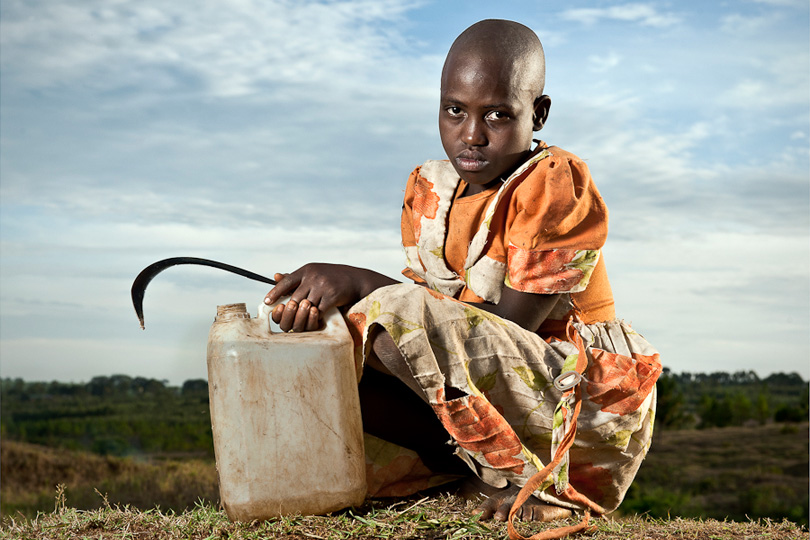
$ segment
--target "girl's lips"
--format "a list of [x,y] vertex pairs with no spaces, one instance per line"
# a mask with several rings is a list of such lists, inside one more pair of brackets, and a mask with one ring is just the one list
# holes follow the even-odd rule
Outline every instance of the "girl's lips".
[[485,160],[459,156],[455,159],[456,163],[460,169],[470,172],[477,172],[483,169],[489,162]]

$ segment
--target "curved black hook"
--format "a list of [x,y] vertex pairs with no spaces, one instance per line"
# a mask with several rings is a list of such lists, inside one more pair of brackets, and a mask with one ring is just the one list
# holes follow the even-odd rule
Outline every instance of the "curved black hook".
[[134,307],[139,320],[141,329],[145,329],[143,310],[143,299],[146,288],[148,284],[156,275],[169,267],[184,264],[190,264],[206,266],[216,268],[240,275],[249,279],[266,283],[276,286],[276,281],[252,272],[227,264],[216,261],[201,258],[191,257],[175,257],[158,261],[150,265],[141,271],[134,281],[131,290],[131,295]]

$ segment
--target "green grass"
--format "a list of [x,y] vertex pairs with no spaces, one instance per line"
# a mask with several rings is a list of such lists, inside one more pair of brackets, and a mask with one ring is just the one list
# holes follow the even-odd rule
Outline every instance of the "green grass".
[[[392,501],[371,500],[361,507],[323,516],[293,516],[253,523],[232,523],[224,513],[207,504],[199,504],[194,509],[181,513],[156,509],[139,510],[107,503],[97,510],[82,511],[69,507],[64,489],[59,487],[53,512],[39,514],[33,519],[6,517],[0,526],[0,539],[87,540],[158,540],[199,540],[320,539],[325,540],[379,538],[404,539],[490,539],[507,537],[505,523],[480,522],[470,513],[472,504],[453,496],[443,495]],[[743,523],[711,520],[661,519],[634,516],[620,519],[598,519],[592,521],[596,529],[586,537],[593,540],[650,540],[672,538],[702,540],[747,539],[789,540],[810,538],[809,534],[789,521],[775,522],[764,520]],[[519,530],[526,536],[556,526],[573,524],[574,520],[549,524],[518,524]]]

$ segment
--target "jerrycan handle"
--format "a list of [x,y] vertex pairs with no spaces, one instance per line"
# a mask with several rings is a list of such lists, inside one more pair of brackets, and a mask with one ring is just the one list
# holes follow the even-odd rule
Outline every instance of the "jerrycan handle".
[[[337,308],[332,308],[324,313],[324,327],[320,330],[305,333],[309,335],[338,335],[349,332],[342,315]],[[274,332],[271,326],[272,319],[271,314],[274,308],[290,299],[290,295],[278,299],[275,303],[269,305],[262,303],[259,304],[258,317],[267,321],[267,329],[272,334],[285,334],[282,332]]]

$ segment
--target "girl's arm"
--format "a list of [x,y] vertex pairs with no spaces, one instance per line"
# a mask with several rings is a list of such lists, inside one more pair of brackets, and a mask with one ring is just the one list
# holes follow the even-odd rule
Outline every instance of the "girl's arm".
[[[332,307],[340,307],[354,304],[378,288],[398,283],[398,281],[371,270],[344,265],[321,263],[310,263],[289,274],[276,274],[274,277],[278,283],[266,296],[265,303],[270,304],[287,295],[292,296],[285,304],[281,304],[274,309],[272,317],[283,331],[293,330],[297,332],[317,330],[321,326],[320,315]],[[479,303],[469,304],[509,320],[534,333],[546,318],[559,299],[559,295],[536,294],[518,291],[504,286],[499,304]]]
[[277,284],[267,295],[264,301],[268,305],[287,295],[292,296],[285,304],[281,304],[273,310],[272,317],[282,330],[300,332],[320,329],[320,315],[329,309],[354,304],[378,288],[399,283],[395,280],[371,270],[344,265],[321,263],[310,263],[289,274],[275,274]]
[[560,294],[539,294],[517,291],[504,285],[498,304],[473,303],[470,304],[501,317],[507,319],[532,332],[536,331],[547,317],[560,298]]

